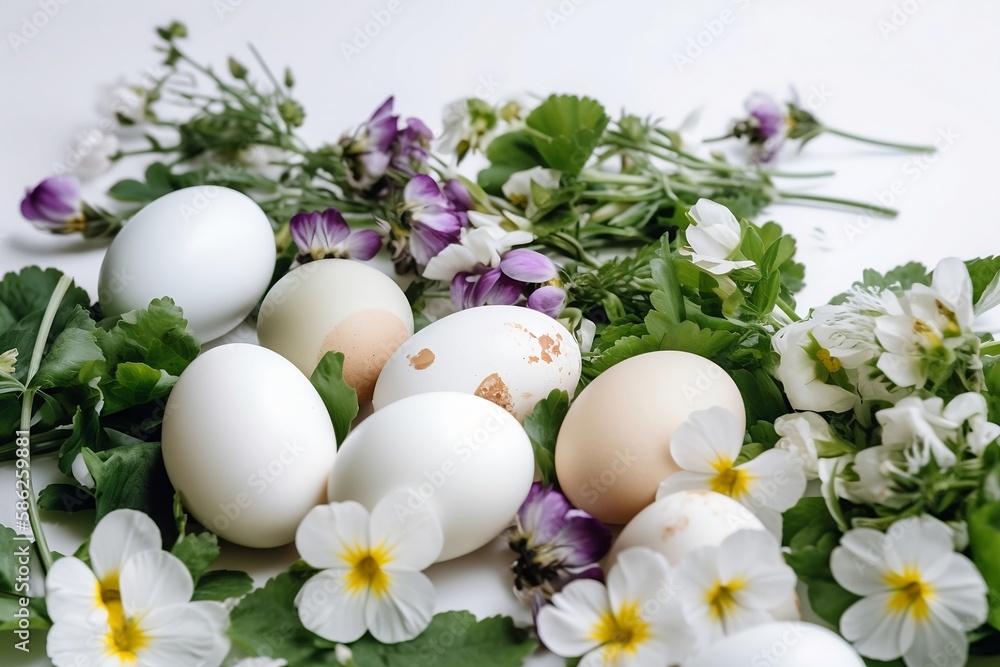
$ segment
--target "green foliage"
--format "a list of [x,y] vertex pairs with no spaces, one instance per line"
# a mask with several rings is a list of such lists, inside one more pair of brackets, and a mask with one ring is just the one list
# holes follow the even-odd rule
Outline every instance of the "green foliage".
[[[973,559],[989,588],[990,600],[1000,599],[1000,560],[996,557],[1000,550],[1000,500],[993,500],[970,510],[967,518],[970,546]],[[1000,605],[991,605],[987,622],[995,629],[1000,629]]]
[[563,390],[553,390],[546,398],[538,402],[525,420],[524,428],[531,442],[535,456],[535,461],[538,466],[544,483],[551,484],[556,482],[554,458],[557,438],[559,430],[569,408],[569,397],[567,392]]
[[566,95],[552,95],[530,113],[525,122],[530,131],[529,135],[534,146],[547,166],[569,175],[575,175],[579,173],[597,146],[610,119],[600,104],[593,99]]
[[205,600],[223,601],[230,598],[239,598],[249,593],[253,588],[253,581],[247,573],[241,571],[225,570],[219,570],[205,573],[198,579],[192,599],[193,601]]
[[303,627],[293,601],[308,577],[303,573],[285,572],[271,579],[262,587],[246,595],[231,612],[229,634],[234,643],[252,655],[263,655],[287,660],[291,667],[295,667],[316,664],[312,659],[317,650],[314,641],[315,636]]
[[310,380],[322,399],[328,411],[334,427],[338,446],[344,441],[359,410],[357,392],[344,381],[343,374],[344,354],[339,352],[327,352],[311,375]]

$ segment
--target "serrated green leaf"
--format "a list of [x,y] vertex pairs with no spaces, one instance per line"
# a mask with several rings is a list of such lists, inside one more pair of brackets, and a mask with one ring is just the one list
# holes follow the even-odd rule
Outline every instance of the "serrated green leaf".
[[966,262],[966,266],[969,272],[973,290],[972,300],[974,304],[978,303],[985,289],[997,276],[1000,271],[1000,256],[989,256],[987,257],[977,258]]
[[96,453],[85,447],[82,451],[88,468],[95,480],[96,522],[115,509],[127,508],[141,511],[151,516],[161,528],[165,538],[173,539],[174,524],[172,512],[173,490],[167,477],[161,454],[160,442],[140,442]]
[[221,601],[232,598],[240,598],[253,590],[253,580],[246,572],[230,570],[219,570],[204,573],[198,580],[192,599],[193,601],[204,600]]
[[409,667],[414,664],[433,663],[434,667],[520,667],[527,656],[534,652],[538,644],[525,630],[517,628],[509,617],[495,616],[479,621],[468,611],[452,611],[435,615],[427,629],[413,640],[397,644],[382,645],[368,635],[350,645],[357,667]]
[[580,172],[599,142],[610,119],[596,100],[567,95],[552,95],[530,113],[525,122],[528,128],[535,131],[530,134],[532,143],[543,158],[546,165],[567,174],[575,175]]
[[36,388],[62,387],[74,384],[81,370],[87,362],[104,360],[103,352],[95,340],[96,326],[87,313],[79,306],[75,306],[72,314],[45,353],[37,371],[31,381],[30,386]]
[[542,156],[535,147],[527,132],[519,130],[500,135],[492,140],[486,150],[486,157],[491,161],[491,166],[479,172],[477,176],[477,182],[482,189],[488,193],[498,196],[502,194],[502,187],[513,173],[526,170],[539,165],[543,162]]
[[123,314],[120,318],[113,318],[100,322],[101,329],[97,333],[97,339],[106,359],[108,368],[113,370],[119,363],[132,362],[143,363],[153,368],[162,369],[172,375],[178,376],[200,351],[200,346],[187,330],[187,323],[180,308],[169,298],[154,299],[148,307]]
[[315,664],[309,661],[317,650],[314,644],[315,636],[303,627],[294,604],[295,597],[308,577],[305,573],[287,572],[270,579],[264,586],[246,595],[230,614],[230,626],[228,632],[234,643],[252,655],[286,659],[290,665]]
[[549,484],[555,483],[555,474],[554,457],[557,437],[560,428],[569,408],[569,397],[567,392],[563,390],[553,390],[546,398],[538,402],[532,411],[525,419],[524,428],[531,442],[535,455],[535,459],[538,466],[544,483]]
[[343,376],[344,355],[339,352],[327,352],[323,357],[310,377],[311,382],[321,397],[333,423],[338,446],[343,442],[349,432],[352,422],[357,415],[359,410],[357,392],[344,381]]
[[614,345],[602,352],[599,356],[584,363],[583,372],[585,377],[592,379],[614,365],[629,358],[658,349],[650,337],[629,336],[615,341]]
[[179,558],[185,565],[191,574],[194,581],[198,583],[204,572],[218,557],[221,551],[218,543],[218,539],[214,534],[207,532],[180,535],[171,549],[171,553]]

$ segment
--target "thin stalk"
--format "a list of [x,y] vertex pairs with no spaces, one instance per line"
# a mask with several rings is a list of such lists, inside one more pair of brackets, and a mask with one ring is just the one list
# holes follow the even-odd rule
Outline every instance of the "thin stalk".
[[777,307],[794,322],[800,321],[802,319],[788,303],[783,299],[779,297],[776,301]]
[[894,218],[898,216],[898,211],[891,208],[840,198],[800,193],[791,193],[778,190],[775,194],[779,200],[792,201],[797,200],[818,202],[865,210],[890,218]]
[[907,144],[880,140],[862,136],[829,127],[823,125],[823,131],[829,134],[856,141],[873,145],[897,149],[902,151],[931,153],[936,151],[935,146]]

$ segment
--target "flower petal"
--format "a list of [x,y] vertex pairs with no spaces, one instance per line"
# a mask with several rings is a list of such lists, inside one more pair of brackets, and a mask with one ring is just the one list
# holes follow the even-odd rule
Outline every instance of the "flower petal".
[[956,553],[947,559],[946,564],[934,578],[932,584],[937,595],[937,603],[952,612],[958,620],[962,630],[970,631],[985,622],[988,611],[987,587],[978,569],[967,557]]
[[526,303],[527,307],[545,314],[554,319],[558,318],[562,312],[566,301],[566,293],[562,288],[550,285],[546,285],[534,290],[529,296]]
[[151,518],[145,513],[129,509],[119,509],[109,513],[96,525],[91,537],[89,551],[91,566],[98,580],[102,582],[119,574],[124,565],[133,555],[146,551],[157,551],[161,549],[162,541],[159,529]]
[[566,567],[583,567],[597,562],[606,555],[610,548],[611,540],[610,530],[602,523],[582,510],[573,509],[567,515],[567,521],[551,541],[554,545],[553,552]]
[[45,598],[48,613],[53,622],[57,623],[66,618],[73,617],[83,617],[90,613],[103,610],[100,600],[100,584],[90,568],[80,560],[74,557],[64,557],[54,562],[45,580]]
[[354,501],[346,501],[317,506],[310,510],[300,523],[296,531],[295,543],[301,557],[312,566],[317,568],[344,567],[343,556],[344,552],[357,549],[365,550],[369,549],[369,513],[361,504]]
[[797,580],[794,572],[786,565],[781,557],[780,545],[770,532],[750,529],[738,530],[725,539],[717,552],[719,574],[721,581],[742,580],[745,586],[732,594],[739,606],[764,610],[771,609],[787,601],[794,593]]
[[382,247],[382,238],[375,230],[358,230],[351,233],[347,238],[346,245],[349,257],[356,260],[365,261],[372,259]]
[[123,566],[120,577],[120,591],[123,610],[129,616],[144,613],[157,608],[190,602],[194,589],[193,581],[189,571],[180,559],[166,551],[151,551],[151,550],[132,555]]
[[507,276],[515,280],[526,283],[543,283],[549,281],[557,275],[556,265],[546,256],[536,251],[524,248],[520,248],[508,251],[500,261],[499,268]]
[[138,651],[140,665],[203,665],[207,667],[218,667],[228,653],[230,642],[215,620],[216,612],[208,612],[206,607],[192,604],[181,604],[155,608],[141,618],[139,628],[149,639],[149,644]]
[[531,536],[531,543],[535,545],[547,544],[552,541],[567,523],[567,515],[572,507],[568,500],[562,493],[551,486],[538,482],[534,482],[530,489],[518,512],[518,519],[522,530]]
[[706,410],[695,411],[674,431],[670,444],[671,455],[678,466],[685,470],[701,473],[715,473],[718,469],[712,464],[728,462],[727,467],[738,457],[742,445],[743,435],[736,417],[725,408],[713,407]]
[[920,666],[927,665],[935,667],[964,667],[968,654],[968,639],[963,631],[946,623],[932,615],[926,622],[921,624],[910,645],[903,655],[907,665]]
[[863,656],[880,660],[892,660],[901,656],[905,648],[903,644],[905,627],[908,621],[908,615],[889,613],[889,601],[893,593],[886,592],[863,598],[847,609],[840,618],[840,630],[842,635],[854,644],[857,651]]
[[350,233],[350,229],[348,225],[340,211],[334,208],[328,208],[319,214],[320,222],[319,228],[322,230],[325,242],[330,248],[347,238]]
[[477,261],[472,251],[464,246],[454,243],[445,247],[428,261],[422,272],[423,277],[432,280],[451,281],[460,273],[470,273],[476,268]]
[[882,556],[886,548],[886,534],[870,528],[855,528],[844,534],[838,547],[834,548],[831,554],[830,567],[835,580],[848,591],[857,595],[866,596],[890,590],[885,582],[886,568]]
[[687,471],[678,471],[670,475],[661,482],[656,493],[656,499],[658,500],[678,491],[693,490],[711,490],[711,484],[712,474]]
[[390,576],[391,580],[389,591],[383,596],[373,594],[369,595],[365,610],[365,622],[374,639],[384,643],[396,643],[412,639],[425,630],[432,619],[436,596],[434,587],[429,578],[420,572],[393,569]]
[[106,625],[89,622],[80,616],[71,616],[55,623],[48,632],[46,642],[46,654],[55,667],[80,667],[80,665],[92,665],[96,667],[105,667],[105,647],[103,634],[106,630]]
[[793,453],[772,448],[736,468],[747,472],[754,478],[749,493],[753,507],[765,507],[781,512],[785,512],[796,504],[805,493],[807,482],[801,458]]
[[295,600],[300,620],[307,629],[330,641],[349,643],[358,640],[367,631],[365,610],[369,593],[368,587],[356,594],[348,593],[344,580],[349,570],[343,570],[324,570],[306,581]]
[[632,547],[619,553],[607,576],[607,592],[611,609],[616,610],[631,602],[644,602],[648,600],[671,599],[675,593],[671,588],[673,582],[668,575],[670,570],[669,563],[663,555],[646,547]]
[[409,494],[403,490],[383,497],[372,511],[369,526],[369,545],[384,545],[390,551],[392,559],[387,567],[395,571],[397,567],[419,571],[432,565],[441,553],[444,544],[442,527],[435,513],[426,507],[414,511],[408,504]]
[[606,588],[602,583],[588,579],[581,579],[570,584],[552,598],[552,604],[544,607],[538,612],[536,627],[540,639],[549,650],[562,657],[578,657],[599,646],[591,636],[602,615],[610,610]]

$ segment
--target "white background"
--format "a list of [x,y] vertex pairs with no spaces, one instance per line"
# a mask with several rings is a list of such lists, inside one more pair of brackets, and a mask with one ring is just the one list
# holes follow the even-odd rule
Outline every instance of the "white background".
[[[800,304],[817,305],[849,285],[867,267],[885,269],[913,259],[932,264],[946,255],[969,257],[1000,251],[996,205],[1000,94],[1000,3],[982,1],[845,0],[835,3],[747,0],[615,2],[558,0],[482,2],[396,0],[399,11],[360,52],[347,57],[343,50],[388,2],[263,2],[259,0],[152,2],[33,1],[0,4],[0,269],[8,272],[33,262],[66,270],[94,295],[103,244],[45,236],[20,219],[17,206],[25,187],[49,175],[66,157],[75,131],[101,126],[108,85],[122,77],[136,81],[159,61],[152,49],[154,27],[178,18],[189,26],[188,53],[222,68],[230,52],[250,63],[246,45],[251,40],[274,67],[292,66],[298,82],[296,91],[308,114],[303,134],[310,142],[333,141],[343,129],[364,119],[388,94],[395,94],[399,113],[421,117],[437,130],[443,103],[475,94],[497,99],[524,91],[585,93],[600,99],[613,114],[622,109],[658,116],[674,127],[696,108],[703,110],[693,136],[722,134],[749,92],[759,89],[783,95],[793,84],[822,120],[845,129],[888,139],[924,143],[952,136],[934,161],[914,162],[910,156],[854,145],[833,137],[818,138],[802,155],[786,154],[782,165],[789,169],[836,169],[836,177],[815,182],[786,181],[787,187],[890,204],[902,210],[896,221],[873,220],[851,213],[776,205],[766,212],[796,234],[809,272]],[[509,594],[508,557],[501,546],[434,569],[442,608],[469,608],[481,616],[499,612],[523,614]],[[295,557],[290,549],[264,553],[228,551],[227,562],[265,575]],[[83,533],[54,515],[51,541],[56,549],[72,552]],[[3,665],[44,664],[41,633],[35,636],[32,662],[0,646]],[[139,172],[133,163],[86,187],[87,198],[100,205],[102,189],[122,175]],[[0,521],[10,524],[10,468],[0,471]]]

